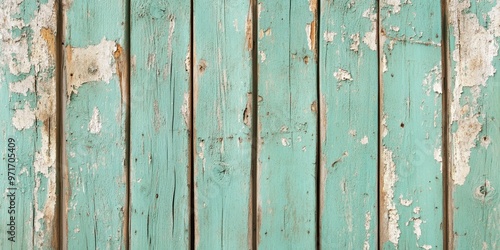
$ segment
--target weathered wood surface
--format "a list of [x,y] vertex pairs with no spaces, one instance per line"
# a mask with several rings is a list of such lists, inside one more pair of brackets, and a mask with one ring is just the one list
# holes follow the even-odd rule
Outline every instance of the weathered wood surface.
[[466,1],[448,0],[449,48],[449,73],[450,77],[449,84],[450,111],[448,117],[450,124],[449,138],[450,142],[450,180],[449,185],[451,193],[449,201],[450,207],[450,247],[454,249],[500,249],[500,197],[498,193],[500,182],[499,168],[500,152],[499,142],[500,138],[499,120],[500,116],[500,76],[497,71],[500,67],[500,63],[498,54],[500,30],[500,1]]
[[380,61],[382,102],[381,109],[381,137],[380,202],[380,247],[384,249],[411,249],[415,248],[436,249],[443,249],[443,211],[442,164],[442,55],[441,6],[439,1],[417,1],[407,2],[386,0],[381,2],[380,11],[380,40],[381,44]]
[[257,237],[258,247],[262,249],[313,249],[316,245],[316,225],[317,135],[317,33],[317,1],[258,1],[258,47],[258,110],[257,193]]
[[195,0],[193,8],[194,21],[193,60],[193,115],[194,123],[193,127],[194,187],[194,230],[194,243],[196,249],[249,249],[252,242],[251,191],[251,139],[252,95],[252,62],[251,58],[252,40],[252,14],[249,0],[228,1],[213,1]]
[[133,250],[144,247],[158,249],[166,246],[170,249],[185,249],[189,248],[190,199],[189,183],[190,177],[190,87],[190,15],[191,7],[189,1],[168,1],[162,0],[148,1],[139,0],[131,2],[131,90],[131,94],[130,163],[130,245]]
[[96,0],[63,0],[63,30],[64,54],[63,58],[64,74],[64,126],[63,183],[63,247],[69,249],[124,249],[128,235],[127,228],[128,219],[127,214],[127,120],[128,98],[127,79],[128,75],[127,62],[127,1],[123,0],[100,1]]
[[321,160],[320,169],[321,173],[320,184],[320,207],[321,245],[322,249],[372,249],[377,247],[377,199],[378,97],[377,10],[376,1],[329,1],[323,0],[321,4],[319,37],[320,45],[319,69],[320,77],[320,106]]
[[0,204],[0,249],[57,249],[57,238],[56,165],[57,129],[56,108],[57,104],[56,83],[56,54],[57,4],[52,0],[42,2],[5,0],[0,2],[0,123],[1,156],[0,187],[2,191],[2,200]]

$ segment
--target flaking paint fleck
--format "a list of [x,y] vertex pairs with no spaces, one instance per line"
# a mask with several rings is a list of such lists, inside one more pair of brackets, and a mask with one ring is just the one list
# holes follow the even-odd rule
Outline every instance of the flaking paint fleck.
[[35,77],[31,75],[29,75],[24,79],[17,82],[11,83],[9,85],[9,89],[11,93],[23,94],[21,95],[26,96],[28,91],[32,92],[34,91]]
[[376,51],[377,49],[377,29],[378,25],[377,20],[377,14],[372,12],[374,12],[374,8],[370,8],[365,11],[362,15],[364,18],[368,18],[372,23],[372,26],[370,31],[365,33],[364,38],[363,36],[363,41],[371,50]]
[[334,76],[339,82],[342,81],[351,81],[353,80],[351,75],[347,70],[339,68],[338,71],[334,72]]
[[360,36],[359,33],[354,33],[356,34],[352,34],[350,38],[351,38],[352,42],[350,46],[350,50],[357,52],[359,51],[360,40]]
[[337,34],[338,33],[325,31],[323,35],[324,40],[329,43],[329,42],[333,42],[334,38]]
[[398,247],[399,239],[401,232],[398,224],[399,220],[399,216],[394,199],[394,188],[398,179],[396,172],[396,168],[395,164],[393,160],[393,152],[384,146],[383,147],[383,160],[384,164],[383,181],[382,189],[383,189],[383,201],[385,213],[383,215],[384,223],[387,224],[387,240],[393,243],[396,248]]
[[96,107],[93,108],[93,113],[88,125],[88,131],[93,134],[97,134],[101,132],[102,126],[102,125],[98,108]]
[[26,103],[25,101],[24,108],[15,110],[14,115],[12,119],[12,123],[14,127],[18,130],[22,130],[31,128],[34,124],[36,119],[35,112],[35,111],[31,109],[30,105],[27,101]]
[[364,136],[360,141],[361,144],[365,145],[369,143],[369,140],[367,136]]

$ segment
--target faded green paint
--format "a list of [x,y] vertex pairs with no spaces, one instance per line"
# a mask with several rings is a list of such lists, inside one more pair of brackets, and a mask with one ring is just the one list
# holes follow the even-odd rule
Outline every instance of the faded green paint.
[[449,20],[449,56],[450,66],[449,70],[450,78],[449,85],[450,111],[448,115],[450,124],[450,181],[449,186],[451,193],[449,203],[451,208],[449,212],[451,223],[449,230],[451,239],[450,246],[456,249],[500,249],[500,198],[498,194],[500,186],[500,177],[498,170],[500,153],[500,131],[499,127],[500,109],[499,103],[500,97],[500,76],[497,71],[500,67],[498,52],[500,39],[500,1],[464,1],[450,0],[448,4]]
[[381,147],[380,192],[380,223],[381,247],[385,249],[405,249],[412,248],[443,249],[443,196],[441,167],[442,135],[442,89],[441,7],[439,1],[422,1],[404,2],[387,0],[381,2],[380,38],[383,46],[380,60],[381,84],[383,96],[381,134],[382,143]]
[[259,249],[313,249],[316,244],[316,187],[317,117],[317,40],[316,1],[289,1],[259,1],[258,21],[258,70],[259,74],[258,83],[259,98],[258,109],[258,170],[257,176],[258,231],[257,238]]
[[105,249],[124,249],[127,233],[127,170],[126,140],[127,98],[127,72],[126,53],[128,46],[126,42],[126,16],[127,5],[125,0],[92,1],[82,0],[63,1],[64,79],[65,94],[64,113],[64,138],[65,142],[63,160],[64,196],[63,203],[63,247],[70,249],[88,248]]
[[377,200],[378,96],[377,16],[376,1],[359,1],[355,3],[349,0],[343,1],[322,1],[320,17],[320,105],[321,157],[320,200],[321,204],[320,221],[321,249],[367,249],[377,248]]
[[131,10],[131,56],[132,60],[131,75],[131,145],[131,166],[130,243],[131,249],[149,248],[160,249],[166,246],[170,249],[189,249],[189,228],[190,218],[189,197],[190,125],[190,65],[189,61],[190,49],[190,1],[168,1],[164,0],[148,1],[132,1]]
[[226,2],[221,0],[213,1],[195,0],[193,8],[194,20],[194,67],[193,71],[194,77],[193,88],[194,146],[195,230],[195,248],[200,249],[249,249],[251,242],[251,199],[250,195],[251,151],[251,90],[252,86],[251,51],[251,15],[249,1],[243,0]]
[[[57,248],[56,187],[56,131],[57,127],[56,112],[55,46],[56,28],[56,5],[54,1],[43,2],[2,0],[0,4],[0,123],[1,156],[0,187],[2,194],[0,205],[0,249],[50,249]],[[11,215],[15,225],[15,237],[10,233]],[[9,142],[14,142],[13,147],[9,147]],[[15,161],[9,165],[9,161]],[[9,176],[15,178],[9,180]],[[11,203],[13,197],[15,203]]]

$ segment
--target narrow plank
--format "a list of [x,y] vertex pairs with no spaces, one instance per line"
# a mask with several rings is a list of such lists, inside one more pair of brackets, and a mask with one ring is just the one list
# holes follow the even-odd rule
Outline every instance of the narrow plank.
[[378,217],[377,210],[378,110],[378,82],[377,5],[376,1],[355,2],[350,0],[336,1],[323,0],[321,4],[320,23],[320,61],[319,70],[320,74],[321,152],[321,205],[320,210],[321,242],[322,249],[370,249],[377,248],[377,225]]
[[317,1],[267,1],[263,0],[258,2],[258,54],[258,89],[259,93],[258,114],[259,133],[258,138],[258,192],[258,232],[257,237],[259,249],[313,249],[316,245],[316,185],[317,121],[317,51],[316,47],[317,31],[316,19]]
[[2,171],[0,173],[0,189],[3,195],[0,204],[0,249],[57,249],[57,212],[56,193],[57,189],[56,174],[57,121],[56,116],[57,97],[56,90],[56,36],[57,26],[56,21],[57,5],[54,0],[37,3],[33,1],[17,1],[8,0],[0,2],[0,138],[2,146],[0,150]]
[[252,42],[251,6],[249,0],[226,1],[220,0],[212,1],[194,0],[194,73],[193,93],[194,139],[195,235],[195,248],[200,249],[247,249],[251,247],[252,232],[251,223],[251,162],[252,70],[251,50]]
[[131,83],[131,151],[130,244],[131,249],[139,249],[145,247],[152,249],[159,249],[167,247],[171,249],[187,249],[189,245],[189,227],[190,219],[189,197],[190,125],[190,19],[191,7],[189,1],[145,0],[138,0],[131,3],[131,56],[132,60]]
[[63,247],[67,249],[93,248],[98,249],[125,249],[127,229],[127,157],[126,153],[127,88],[127,65],[126,12],[128,8],[125,0],[110,0],[106,1],[90,0],[67,0],[63,2],[64,81],[65,94],[64,113],[64,135],[65,142],[63,160],[64,176]]
[[450,0],[448,3],[450,76],[450,112],[448,116],[450,127],[449,135],[450,141],[450,148],[451,176],[449,185],[451,192],[451,197],[449,197],[451,226],[451,238],[450,247],[454,249],[500,249],[500,198],[497,193],[500,186],[500,177],[498,173],[500,130],[499,120],[500,116],[500,76],[497,71],[500,67],[500,63],[498,54],[500,30],[500,1],[464,1]]
[[380,246],[385,249],[408,248],[443,249],[443,195],[441,165],[442,137],[442,95],[441,10],[440,1],[387,1],[381,1],[380,19],[380,37],[383,48],[381,52],[381,80],[383,95],[381,134],[382,138],[381,152],[380,215]]

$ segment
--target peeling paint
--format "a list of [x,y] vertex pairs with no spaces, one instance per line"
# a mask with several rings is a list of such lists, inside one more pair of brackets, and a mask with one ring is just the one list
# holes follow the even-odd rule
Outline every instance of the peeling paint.
[[401,232],[398,224],[399,220],[399,216],[394,199],[394,188],[398,179],[396,172],[396,168],[395,164],[393,160],[393,152],[384,146],[383,147],[383,160],[384,164],[383,185],[382,184],[383,192],[383,196],[385,207],[386,212],[384,215],[384,219],[386,220],[388,232],[387,233],[388,240],[393,243],[396,248],[398,247],[399,239]]
[[385,0],[387,5],[391,5],[393,8],[393,13],[397,13],[400,12],[401,8],[401,0]]
[[409,207],[413,202],[413,200],[404,199],[402,195],[399,196],[400,204],[407,207]]
[[360,36],[359,33],[355,33],[357,34],[352,34],[350,38],[351,38],[352,42],[350,46],[350,50],[357,52],[359,51],[360,40]]
[[190,125],[190,121],[189,123],[190,117],[190,94],[189,92],[185,92],[183,98],[183,103],[181,107],[181,113],[184,119],[185,124],[188,128]]
[[360,141],[361,144],[365,145],[369,143],[369,140],[367,136],[364,136]]
[[367,212],[365,215],[365,228],[366,236],[365,240],[363,244],[363,250],[368,250],[370,249],[369,240],[371,235],[370,232],[371,216],[371,212]]
[[36,119],[35,112],[35,111],[31,109],[29,102],[25,102],[24,107],[24,109],[16,109],[13,116],[12,121],[13,126],[18,130],[22,130],[31,128],[34,124]]
[[88,125],[88,131],[93,134],[99,134],[102,128],[102,124],[100,120],[100,116],[99,111],[97,107],[94,107],[92,116],[90,121]]
[[264,62],[266,59],[266,55],[264,51],[259,51],[260,56],[261,58],[261,62]]
[[374,12],[374,8],[370,8],[365,11],[362,15],[364,18],[368,18],[372,22],[372,26],[370,31],[365,33],[364,38],[363,36],[363,41],[371,50],[376,51],[378,46],[377,39],[377,29],[378,25],[377,20],[377,14],[372,12]]
[[103,38],[99,44],[90,46],[83,48],[76,48],[68,46],[66,49],[67,54],[66,58],[67,62],[66,69],[68,82],[67,93],[68,99],[73,93],[78,94],[78,88],[82,85],[89,82],[102,81],[109,83],[114,73],[116,73],[114,52],[117,50],[117,44],[113,41],[109,41]]
[[337,72],[334,72],[334,76],[337,80],[338,81],[351,81],[353,80],[351,75],[347,70],[341,69],[339,68]]
[[427,96],[429,96],[431,91],[433,91],[437,94],[442,94],[442,71],[441,62],[439,62],[439,64],[433,67],[430,71],[424,78],[422,84],[425,89],[425,92]]
[[307,37],[308,45],[309,50],[313,51],[315,50],[316,40],[316,34],[315,21],[312,21],[312,22],[306,25],[305,29]]
[[334,32],[331,32],[325,31],[323,35],[325,41],[327,42],[331,42],[335,39],[333,38],[338,34]]
[[9,88],[10,92],[13,93],[21,94],[25,96],[27,96],[27,92],[30,91],[30,92],[34,92],[35,77],[31,75],[29,76],[28,76],[24,79],[20,81],[12,83],[10,83]]

